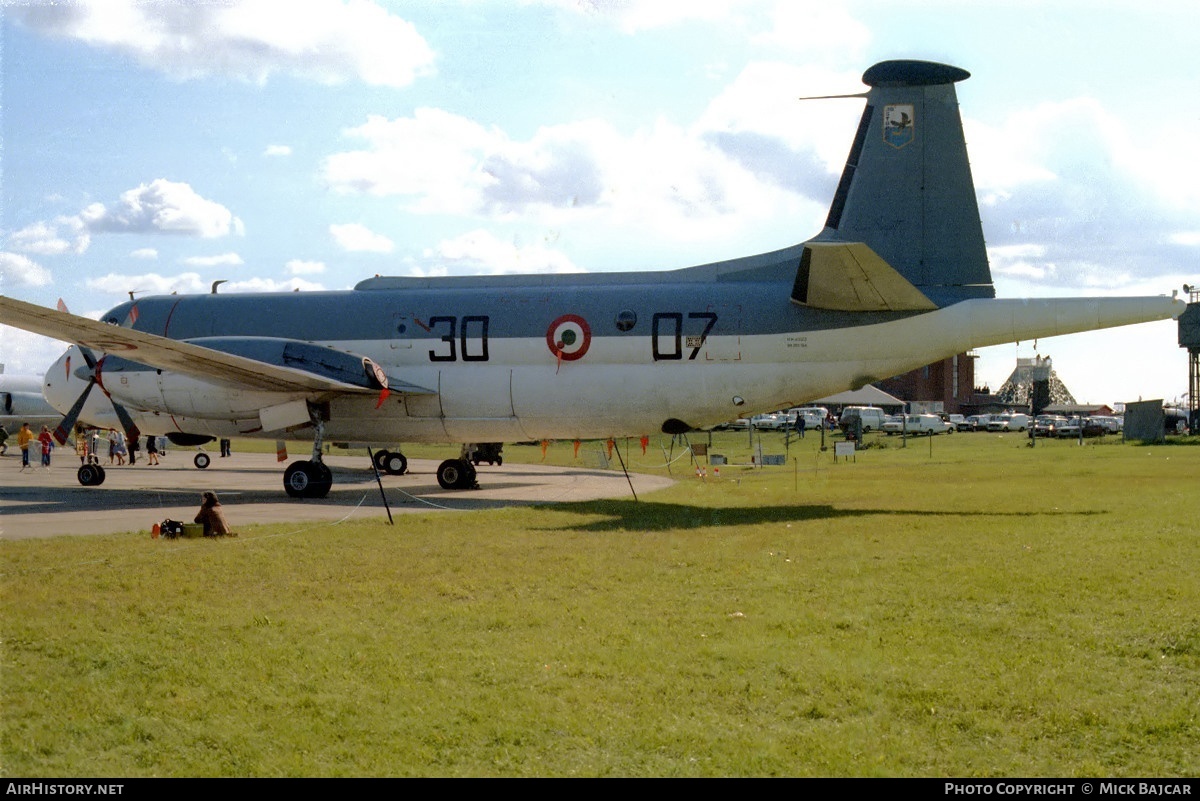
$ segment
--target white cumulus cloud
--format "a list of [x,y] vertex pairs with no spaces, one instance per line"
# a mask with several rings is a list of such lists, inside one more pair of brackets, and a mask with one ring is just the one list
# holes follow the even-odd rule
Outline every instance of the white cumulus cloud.
[[183,80],[219,74],[264,84],[274,74],[289,74],[331,85],[355,79],[370,85],[401,87],[432,71],[435,53],[413,25],[370,0],[242,0],[238,2],[192,2],[188,0],[74,0],[68,3],[16,5],[5,12],[43,35],[78,40],[89,45],[127,55],[139,63]]
[[195,256],[182,259],[182,263],[188,266],[197,267],[224,266],[238,266],[245,263],[239,254],[232,252],[208,256]]
[[8,246],[15,250],[38,255],[60,255],[68,253],[84,253],[90,244],[90,238],[84,225],[78,217],[59,217],[50,222],[40,221],[13,232],[8,238]]
[[185,235],[213,238],[241,232],[242,223],[223,205],[200,196],[190,185],[159,178],[123,193],[118,201],[110,204],[94,203],[85,208],[78,216],[91,232],[122,233],[159,233]]
[[292,276],[319,274],[325,272],[326,266],[323,262],[294,259],[285,264],[285,270]]
[[505,132],[442,110],[425,108],[406,118],[387,119],[373,115],[364,125],[345,131],[346,136],[364,141],[364,148],[332,154],[323,165],[324,179],[336,192],[405,197],[405,209],[419,213],[442,213],[557,222],[568,216],[591,215],[615,225],[633,225],[646,229],[672,228],[679,236],[712,237],[750,217],[774,214],[796,201],[758,179],[752,169],[698,132],[662,120],[627,135],[600,119],[541,127],[527,141],[513,140]]
[[329,226],[330,233],[339,246],[348,251],[355,252],[366,252],[389,253],[394,249],[394,243],[388,237],[374,232],[363,225],[355,223],[335,224]]
[[324,289],[323,285],[296,277],[281,281],[256,277],[238,281],[232,281],[221,286],[222,290],[232,292],[271,292],[294,291],[320,291]]
[[455,239],[442,241],[436,248],[427,249],[413,272],[422,276],[498,274],[537,274],[582,272],[566,255],[542,244],[524,244],[502,240],[489,231],[480,229],[468,233]]
[[201,279],[200,274],[193,272],[188,272],[173,276],[165,276],[155,273],[133,274],[133,275],[110,273],[100,277],[90,278],[85,281],[86,289],[120,295],[125,295],[130,292],[140,295],[146,294],[195,293],[209,291],[210,285]]
[[0,252],[0,291],[6,292],[13,286],[44,286],[50,283],[52,279],[50,271],[42,267],[28,257],[18,254],[7,252]]

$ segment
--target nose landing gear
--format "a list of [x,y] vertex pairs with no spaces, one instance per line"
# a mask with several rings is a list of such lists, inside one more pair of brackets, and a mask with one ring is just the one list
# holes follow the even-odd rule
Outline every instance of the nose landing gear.
[[407,458],[401,452],[391,452],[386,450],[382,450],[374,453],[374,462],[376,469],[390,475],[402,475],[407,472],[408,464]]

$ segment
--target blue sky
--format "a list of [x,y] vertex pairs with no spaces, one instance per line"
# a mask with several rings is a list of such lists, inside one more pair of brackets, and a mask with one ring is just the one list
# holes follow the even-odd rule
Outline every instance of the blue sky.
[[[1139,6],[1131,2],[777,2],[773,0],[440,2],[337,0],[184,3],[2,3],[3,205],[0,220],[0,292],[48,306],[61,297],[73,311],[94,316],[136,292],[206,292],[214,279],[229,279],[222,291],[347,288],[367,276],[664,269],[773,250],[818,232],[862,107],[858,101],[798,101],[800,96],[862,91],[861,72],[880,59],[919,58],[953,63],[973,73],[958,87],[997,291],[1004,297],[1165,293],[1200,280],[1200,67],[1200,6],[1180,0]],[[1173,322],[1037,342],[1080,401],[1109,402],[1181,395],[1186,391],[1186,359]],[[61,350],[60,344],[2,328],[0,358],[10,372],[40,372]],[[981,350],[976,379],[997,387],[1034,343]]]

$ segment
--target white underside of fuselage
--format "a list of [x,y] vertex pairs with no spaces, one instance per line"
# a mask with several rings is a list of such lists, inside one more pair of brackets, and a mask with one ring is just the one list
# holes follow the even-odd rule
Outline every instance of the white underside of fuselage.
[[[374,395],[332,397],[324,433],[326,440],[386,444],[409,442],[504,442],[545,439],[589,439],[658,433],[669,420],[700,427],[763,411],[799,405],[836,392],[865,385],[977,347],[1177,316],[1183,303],[1166,298],[970,300],[946,308],[882,324],[776,334],[711,337],[694,353],[686,347],[677,359],[654,360],[649,337],[595,337],[583,358],[559,361],[542,338],[490,339],[488,361],[431,363],[429,350],[386,342],[347,341],[322,344],[367,356],[410,384],[435,390],[431,395],[393,394],[378,407]],[[299,397],[265,392],[242,392],[183,377],[157,397],[123,395],[119,384],[111,380],[103,387],[130,410],[142,431],[310,440],[312,426],[302,425],[286,430],[264,428],[259,410]],[[94,393],[80,418],[91,425],[119,428],[115,413],[101,393]],[[74,376],[46,398],[64,412],[87,382]],[[47,375],[64,375],[62,359]]]

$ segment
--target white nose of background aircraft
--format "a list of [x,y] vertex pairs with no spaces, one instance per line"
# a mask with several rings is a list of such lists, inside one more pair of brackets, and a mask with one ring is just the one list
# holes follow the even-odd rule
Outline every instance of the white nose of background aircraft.
[[[953,66],[917,61],[887,61],[865,71],[865,108],[823,230],[810,240],[779,251],[674,271],[463,278],[371,278],[349,291],[146,297],[116,306],[98,322],[0,297],[0,322],[76,343],[47,373],[45,395],[65,416],[66,429],[77,420],[170,436],[184,443],[237,435],[313,440],[312,458],[288,466],[283,485],[293,497],[326,495],[332,476],[320,459],[323,439],[386,444],[409,441],[472,443],[675,434],[754,412],[795,405],[898,374],[977,347],[1180,316],[1186,304],[1168,297],[995,300],[954,85],[970,74]],[[462,457],[443,462],[438,477],[444,487],[473,487],[476,470]],[[382,451],[376,462],[403,473],[403,455]]]

